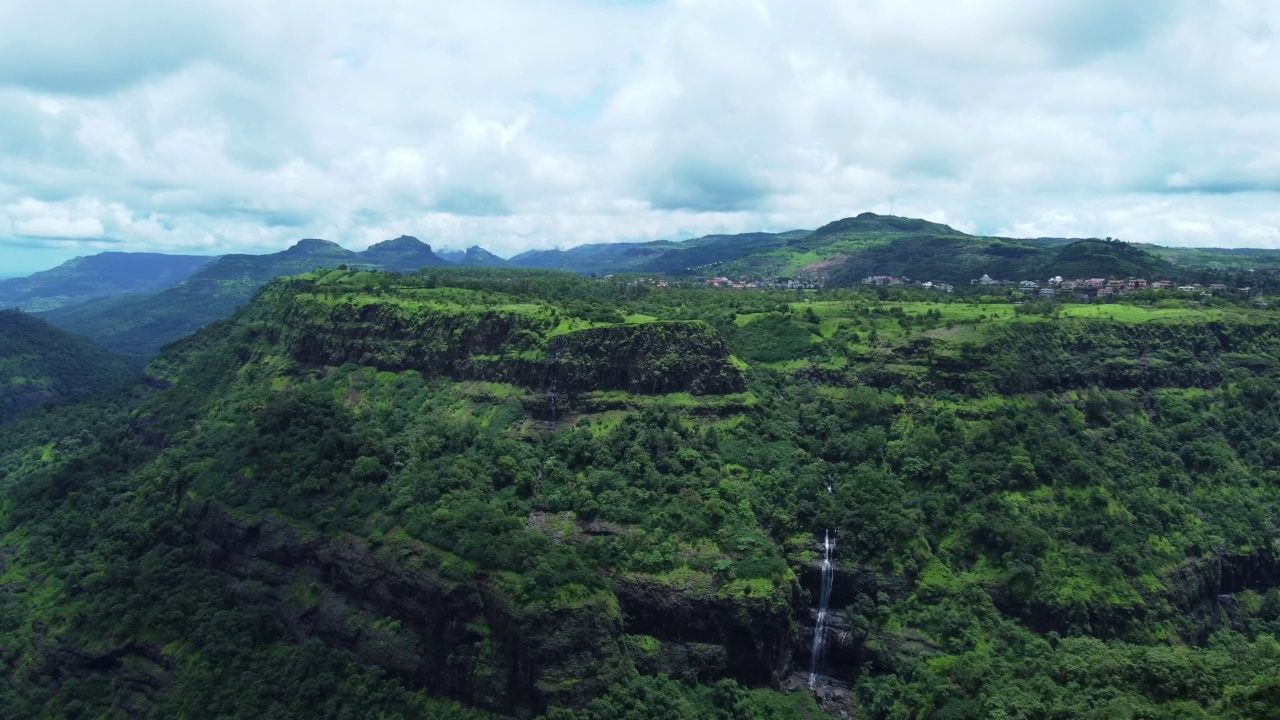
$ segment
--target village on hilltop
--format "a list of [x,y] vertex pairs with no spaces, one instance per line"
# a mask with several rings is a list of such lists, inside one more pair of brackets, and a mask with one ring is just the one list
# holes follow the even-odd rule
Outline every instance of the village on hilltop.
[[[993,279],[986,273],[979,278],[969,280],[971,286],[1012,286],[1020,293],[1048,298],[1069,296],[1082,301],[1124,294],[1140,290],[1174,290],[1187,293],[1209,294],[1232,289],[1223,283],[1176,285],[1170,280],[1147,281],[1143,278],[1130,277],[1122,279],[1094,278],[1067,279],[1057,276],[1048,279],[1044,284],[1031,280],[1014,281]],[[908,278],[883,275],[865,277],[861,284],[876,286],[897,286],[906,285],[952,293],[955,287],[945,283],[913,282]],[[1249,286],[1237,290],[1248,293]]]

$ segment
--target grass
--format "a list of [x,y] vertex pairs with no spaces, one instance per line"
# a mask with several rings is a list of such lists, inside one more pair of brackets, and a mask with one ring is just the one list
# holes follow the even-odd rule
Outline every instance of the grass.
[[1139,306],[1119,304],[1106,304],[1102,305],[1068,305],[1063,307],[1062,315],[1068,317],[1111,319],[1124,322],[1139,323],[1157,320],[1187,320],[1206,321],[1220,319],[1224,313],[1218,309],[1163,308],[1159,309]]

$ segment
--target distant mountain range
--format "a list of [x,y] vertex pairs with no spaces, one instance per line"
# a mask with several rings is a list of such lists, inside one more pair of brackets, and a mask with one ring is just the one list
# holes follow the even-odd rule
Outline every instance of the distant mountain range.
[[587,244],[566,250],[532,250],[510,258],[512,266],[569,270],[581,273],[658,273],[690,276],[823,277],[829,285],[851,285],[870,275],[889,275],[957,284],[987,274],[999,279],[1034,279],[1052,276],[1155,276],[1175,278],[1197,269],[1235,270],[1280,268],[1280,251],[1253,251],[1171,248],[1094,239],[1043,238],[1019,239],[969,235],[948,226],[919,219],[865,213],[838,220],[815,230],[707,236],[678,242],[664,240],[638,243]]
[[45,311],[95,298],[130,292],[144,292],[160,290],[179,282],[216,258],[209,256],[177,255],[150,253],[105,252],[96,255],[74,258],[54,268],[25,277],[0,280],[0,307],[17,307],[30,312]]
[[347,267],[401,271],[410,271],[429,266],[444,266],[449,264],[434,254],[429,245],[411,237],[404,236],[371,246],[363,252],[350,251],[332,242],[316,239],[304,239],[284,251],[263,255],[234,254],[221,256],[180,282],[158,292],[123,294],[56,309],[42,315],[52,324],[95,340],[107,348],[136,358],[153,356],[165,345],[210,323],[230,316],[237,308],[250,300],[258,288],[273,278],[298,274],[321,268]]
[[448,250],[436,252],[442,259],[457,265],[467,267],[514,267],[514,264],[478,246],[473,246],[464,250]]
[[1181,278],[1202,270],[1280,269],[1280,251],[1165,248],[1107,240],[1055,238],[1017,239],[969,235],[948,226],[920,219],[864,213],[811,230],[710,235],[689,240],[588,244],[565,250],[532,250],[505,260],[479,247],[438,252],[416,238],[404,236],[355,252],[323,239],[303,239],[285,251],[264,255],[229,255],[213,258],[151,254],[109,253],[76,260],[31,277],[0,281],[0,303],[46,311],[43,316],[54,325],[89,337],[140,362],[154,355],[163,345],[229,315],[270,279],[325,268],[347,267],[407,271],[428,267],[537,268],[592,274],[643,273],[690,277],[739,276],[822,279],[829,286],[850,286],[868,276],[888,275],[960,285],[986,274],[1004,280],[1041,279],[1051,276]]

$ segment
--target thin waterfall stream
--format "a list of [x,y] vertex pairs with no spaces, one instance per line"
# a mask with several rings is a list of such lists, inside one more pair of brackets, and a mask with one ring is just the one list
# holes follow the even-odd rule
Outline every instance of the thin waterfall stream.
[[808,685],[811,690],[815,685],[820,667],[824,648],[828,613],[834,575],[831,559],[831,554],[835,544],[829,529],[824,532],[824,555],[821,567],[821,581],[817,612],[817,616],[811,650],[811,658]]

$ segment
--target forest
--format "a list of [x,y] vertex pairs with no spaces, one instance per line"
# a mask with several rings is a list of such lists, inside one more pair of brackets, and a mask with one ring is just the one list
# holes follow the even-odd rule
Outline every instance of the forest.
[[[1253,301],[1177,300],[1154,293],[1093,305],[1015,304],[1007,298],[850,289],[727,292],[531,270],[427,268],[415,273],[328,269],[270,282],[237,313],[165,348],[136,381],[30,411],[0,427],[0,718],[696,718],[1276,718],[1280,691],[1280,314]],[[835,538],[823,655],[814,661],[824,536]]]

